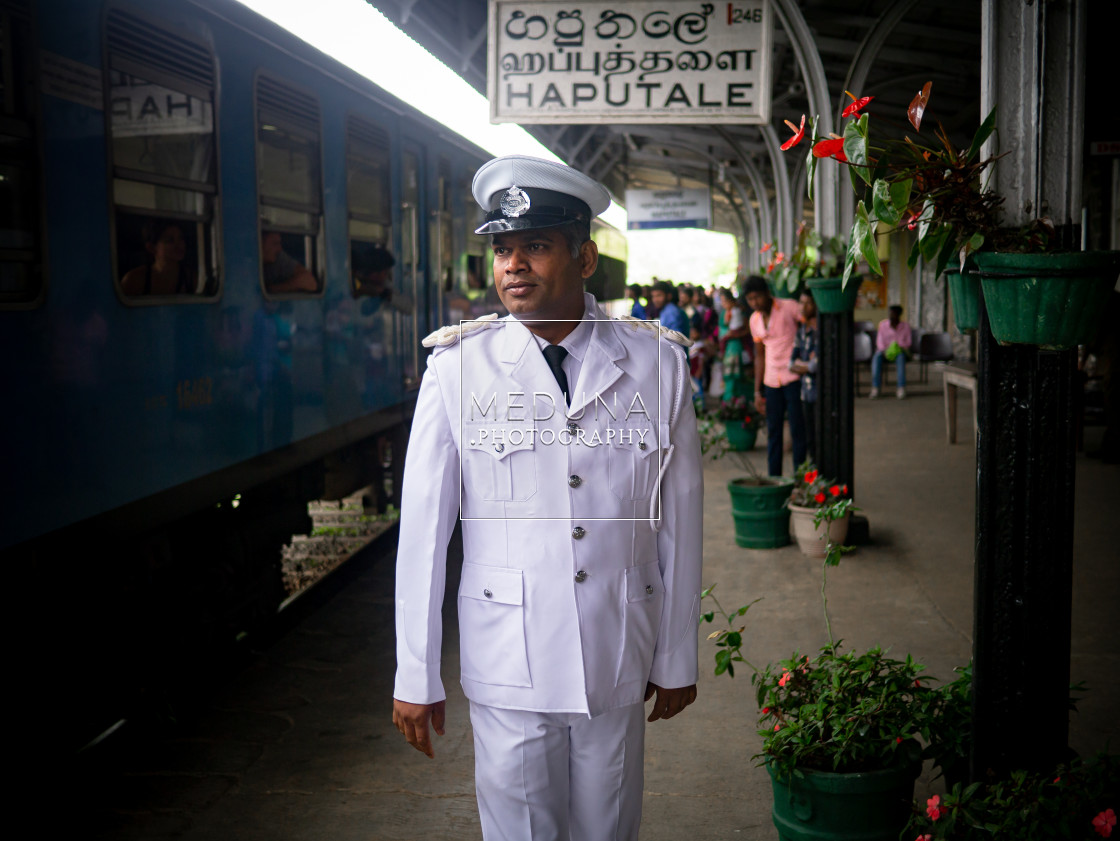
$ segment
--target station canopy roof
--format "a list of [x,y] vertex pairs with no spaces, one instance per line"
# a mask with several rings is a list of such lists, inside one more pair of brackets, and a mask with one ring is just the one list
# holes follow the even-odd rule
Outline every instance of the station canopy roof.
[[[875,97],[874,119],[889,115],[904,125],[906,106],[926,81],[934,82],[928,112],[959,145],[966,148],[980,120],[981,4],[973,0],[939,0],[935,4],[910,0],[786,0],[799,8],[823,67],[834,117],[850,101],[844,93],[862,55],[867,79],[853,94]],[[777,183],[759,126],[752,125],[660,125],[526,125],[526,129],[564,160],[606,184],[620,198],[626,190],[713,186],[714,228],[738,234],[743,230],[743,196],[759,211],[759,189],[772,204]],[[482,93],[486,94],[487,0],[368,0],[412,37]],[[781,141],[791,135],[783,120],[798,123],[802,114],[811,114],[806,82],[796,58],[792,33],[783,28],[780,15],[774,15],[771,123]],[[793,185],[808,147],[805,143],[783,157]],[[811,217],[811,205],[794,195],[795,218]]]

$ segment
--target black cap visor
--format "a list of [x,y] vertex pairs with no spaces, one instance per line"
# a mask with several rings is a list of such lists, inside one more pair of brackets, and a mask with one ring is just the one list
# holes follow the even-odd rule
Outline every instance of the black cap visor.
[[590,207],[580,199],[563,193],[538,188],[522,188],[522,192],[528,197],[529,207],[517,215],[509,215],[501,209],[500,202],[503,193],[496,194],[491,200],[493,209],[487,214],[486,223],[474,231],[481,236],[508,232],[552,227],[571,222],[590,223],[591,215]]

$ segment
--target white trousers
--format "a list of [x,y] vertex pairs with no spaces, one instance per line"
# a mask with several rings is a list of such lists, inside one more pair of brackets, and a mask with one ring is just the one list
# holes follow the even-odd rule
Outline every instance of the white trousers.
[[641,702],[590,718],[582,714],[548,713],[500,709],[470,702],[470,714],[474,732],[476,789],[484,841],[637,841],[642,808],[645,713]]

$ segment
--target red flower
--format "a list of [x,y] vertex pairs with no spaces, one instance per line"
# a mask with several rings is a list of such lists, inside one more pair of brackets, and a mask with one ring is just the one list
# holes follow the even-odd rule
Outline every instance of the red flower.
[[779,686],[783,687],[792,679],[792,675],[787,669],[783,674],[779,680]]
[[777,263],[781,263],[785,260],[785,256],[783,252],[777,251],[774,258]]
[[935,795],[927,800],[927,813],[930,818],[935,821],[938,820],[942,813],[942,810],[940,806],[941,798],[937,795]]
[[923,835],[918,837],[915,841],[932,841],[932,835],[928,834]]
[[774,731],[778,731],[780,728],[780,723],[776,723],[774,726]]
[[830,494],[834,497],[840,496],[841,492],[842,492],[839,486],[834,485],[829,488]]
[[921,687],[920,680],[916,679],[914,683],[915,687]]
[[908,107],[907,114],[910,121],[916,131],[920,129],[920,124],[929,99],[932,82],[927,82],[911,102]]
[[849,491],[848,485],[844,484],[842,487],[842,493],[846,495]]
[[819,471],[814,469],[814,470],[809,471],[805,474],[804,479],[805,483],[809,484],[813,483],[817,479],[819,475]]
[[803,113],[800,123],[800,126],[796,126],[788,120],[784,121],[789,128],[794,131],[794,135],[784,143],[780,147],[783,152],[797,145],[804,137],[805,131],[806,117]]
[[847,91],[844,92],[854,101],[850,105],[845,108],[842,113],[842,118],[846,118],[850,116],[856,115],[875,97],[871,96],[859,98]]
[[760,249],[760,253],[764,253],[772,248],[772,243],[764,243]]
[[744,417],[743,422],[745,424],[751,423],[752,419],[749,415]]
[[763,707],[761,711],[762,714],[767,714],[770,712],[770,708],[768,707]]
[[1114,809],[1110,808],[1102,812],[1092,819],[1092,825],[1095,831],[1103,837],[1110,837],[1113,829],[1117,824],[1117,818]]
[[814,497],[815,502],[819,504],[824,504],[826,501],[826,495],[822,492],[818,492]]
[[903,740],[901,736],[897,737],[896,738],[896,743],[902,743]]
[[843,138],[830,138],[818,142],[813,148],[813,155],[817,157],[830,157],[842,162],[848,162],[843,148],[844,142]]

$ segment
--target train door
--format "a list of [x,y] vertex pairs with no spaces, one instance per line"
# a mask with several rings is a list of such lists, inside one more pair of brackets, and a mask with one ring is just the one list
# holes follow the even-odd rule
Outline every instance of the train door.
[[401,288],[414,302],[410,315],[397,315],[402,326],[398,332],[400,356],[403,364],[403,384],[406,389],[417,389],[420,383],[421,361],[420,309],[423,305],[423,278],[424,270],[421,260],[420,206],[424,174],[424,150],[407,138],[402,156],[401,191]]
[[433,329],[448,322],[449,316],[446,305],[446,295],[451,291],[454,280],[454,260],[451,197],[451,187],[450,164],[446,158],[440,157],[436,174],[435,207],[430,214],[429,226],[430,260],[430,271],[434,282],[432,286],[433,296],[428,308]]

